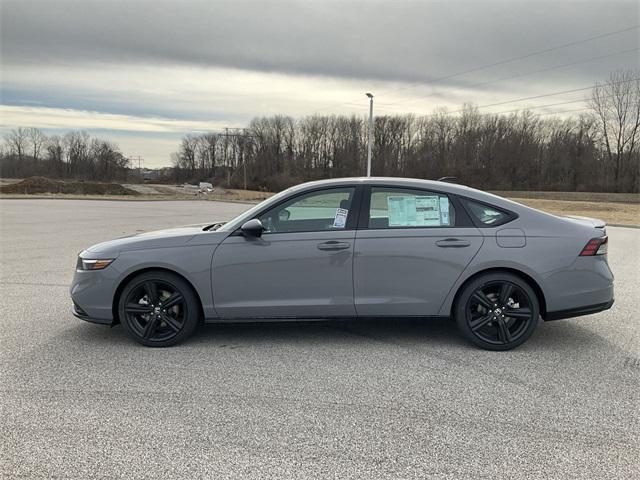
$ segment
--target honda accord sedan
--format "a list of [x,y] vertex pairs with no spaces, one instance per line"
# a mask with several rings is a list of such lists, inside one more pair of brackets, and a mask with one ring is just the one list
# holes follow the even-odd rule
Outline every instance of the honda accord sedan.
[[558,217],[473,188],[444,182],[393,178],[350,178],[305,183],[275,195],[228,222],[174,228],[103,242],[80,252],[71,289],[74,315],[84,320],[109,325],[120,323],[135,340],[146,346],[170,346],[188,338],[200,323],[262,321],[390,317],[451,318],[456,322],[462,335],[479,347],[492,350],[509,350],[528,340],[541,319],[547,321],[604,311],[613,305],[613,276],[607,261],[608,239],[603,221],[582,217]]

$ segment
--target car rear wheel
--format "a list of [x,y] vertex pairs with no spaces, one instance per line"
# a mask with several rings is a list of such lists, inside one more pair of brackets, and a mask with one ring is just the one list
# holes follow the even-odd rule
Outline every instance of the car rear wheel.
[[539,302],[535,293],[528,283],[516,275],[498,272],[481,275],[466,285],[459,296],[455,307],[454,314],[458,327],[464,336],[479,347],[490,350],[510,350],[524,343],[533,333],[538,323],[539,317]]
[[181,278],[169,272],[147,272],[134,277],[123,289],[119,302],[119,315],[121,322],[130,335],[137,341],[145,346],[164,347],[176,344],[184,340],[192,334],[198,323],[199,314],[198,299],[190,286]]

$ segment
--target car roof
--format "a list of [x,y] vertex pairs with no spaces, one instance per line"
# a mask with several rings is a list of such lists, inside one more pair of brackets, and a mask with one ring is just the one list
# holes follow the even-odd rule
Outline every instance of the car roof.
[[376,185],[389,186],[401,188],[417,188],[426,189],[438,192],[453,194],[487,203],[495,206],[514,211],[519,212],[523,210],[535,210],[526,206],[491,193],[463,185],[454,183],[432,180],[398,177],[345,177],[307,182],[288,189],[287,192],[292,193],[302,192],[308,190],[324,187],[347,185]]
[[395,177],[345,177],[307,182],[292,188],[291,190],[304,190],[327,186],[354,185],[358,184],[373,185],[380,185],[412,188],[420,188],[446,192],[471,195],[475,192],[482,194],[487,193],[463,185],[440,181],[411,178]]
[[551,221],[552,228],[560,222],[566,227],[566,220],[494,194],[463,185],[439,181],[421,179],[397,177],[345,177],[307,182],[287,189],[269,198],[260,204],[241,215],[229,223],[229,227],[236,228],[238,223],[251,217],[255,213],[254,208],[268,209],[274,204],[284,200],[291,195],[296,195],[326,187],[369,185],[374,185],[404,188],[419,188],[447,194],[451,194],[477,201],[516,213],[521,217],[526,216],[529,220],[544,221]]

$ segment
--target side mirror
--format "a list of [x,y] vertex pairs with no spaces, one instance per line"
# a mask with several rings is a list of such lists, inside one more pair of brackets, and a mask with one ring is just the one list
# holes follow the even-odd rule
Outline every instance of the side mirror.
[[251,219],[243,224],[240,229],[245,236],[250,237],[260,237],[264,230],[262,223],[259,219]]

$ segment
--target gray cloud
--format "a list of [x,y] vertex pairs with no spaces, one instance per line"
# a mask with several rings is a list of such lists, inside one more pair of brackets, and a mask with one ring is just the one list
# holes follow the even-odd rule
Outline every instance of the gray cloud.
[[[489,63],[637,24],[640,8],[638,2],[594,1],[568,2],[355,2],[247,1],[215,2],[30,1],[2,0],[2,68],[23,64],[59,64],[89,62],[189,64],[199,66],[218,66],[292,74],[304,74],[348,78],[406,81],[424,81]],[[468,85],[489,78],[530,71],[547,66],[638,47],[638,29],[467,76],[464,80]],[[573,66],[565,75],[574,81],[584,78],[586,84],[605,77],[609,71],[620,66],[638,67],[637,55],[623,55]]]

